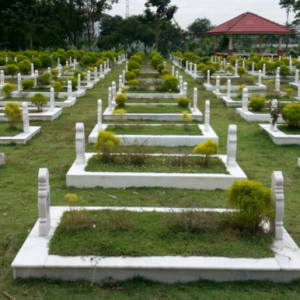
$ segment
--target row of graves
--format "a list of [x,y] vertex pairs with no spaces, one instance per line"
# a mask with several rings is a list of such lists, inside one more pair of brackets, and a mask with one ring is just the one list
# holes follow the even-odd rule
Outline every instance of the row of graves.
[[[287,65],[283,65],[275,69],[274,73],[268,72],[267,63],[262,56],[261,61],[266,63],[261,63],[262,69],[256,70],[254,61],[247,63],[251,66],[245,75],[238,75],[239,62],[242,61],[242,68],[245,69],[247,61],[245,59],[241,60],[235,60],[233,72],[224,72],[229,63],[224,58],[211,56],[211,62],[220,64],[220,70],[215,72],[213,76],[210,75],[210,70],[207,70],[206,76],[203,76],[203,85],[206,90],[214,93],[215,97],[222,99],[227,107],[236,107],[237,114],[241,116],[246,122],[260,122],[269,124],[259,124],[260,128],[268,133],[273,142],[278,145],[300,144],[300,131],[296,129],[300,123],[300,118],[295,117],[299,114],[300,108],[300,94],[299,67],[300,58],[293,60],[291,56],[283,58],[279,57],[278,61],[284,60]],[[194,78],[198,78],[197,71],[197,65],[186,61],[186,65],[183,69],[181,59],[175,56],[171,58],[174,65],[180,67],[188,74]],[[282,75],[282,69],[289,72]],[[234,82],[238,83],[236,86]]]
[[[176,89],[164,93],[155,88],[155,84],[161,84],[161,78],[146,60],[142,65],[137,80],[143,83],[142,87],[135,82],[132,86],[126,78],[128,64],[118,79],[119,87],[114,80],[108,90],[108,106],[104,110],[101,98],[96,109],[97,123],[87,140],[83,123],[76,123],[76,130],[74,156],[75,160],[66,175],[66,185],[70,187],[83,188],[94,188],[99,187],[125,189],[131,187],[152,187],[203,190],[228,189],[233,182],[248,178],[236,161],[237,145],[237,126],[233,124],[228,127],[227,153],[223,155],[203,155],[196,151],[192,154],[185,155],[176,153],[169,154],[144,152],[150,146],[170,147],[179,146],[198,146],[208,142],[210,146],[218,144],[218,137],[210,125],[210,102],[206,101],[204,115],[197,109],[197,88],[193,89],[193,99],[189,103],[184,114],[178,111],[176,100],[187,97],[187,84],[183,82],[182,70],[172,67],[172,77],[177,79],[178,84]],[[300,251],[283,226],[284,206],[283,177],[281,172],[273,172],[272,177],[272,198],[275,214],[264,226],[264,230],[273,234],[272,253],[268,258],[225,257],[193,255],[184,256],[175,251],[168,255],[140,255],[130,256],[120,252],[115,255],[94,254],[69,256],[60,254],[50,249],[64,215],[70,213],[70,207],[51,207],[49,175],[48,169],[40,168],[38,175],[38,206],[39,218],[12,264],[14,278],[52,278],[66,280],[87,280],[93,282],[100,282],[108,278],[115,280],[124,280],[138,276],[164,283],[190,282],[202,279],[220,281],[270,280],[276,282],[287,282],[300,278]],[[135,214],[180,214],[194,212],[234,213],[234,210],[197,208],[117,207],[73,207],[72,210],[78,213],[85,211],[116,213],[122,211],[129,211]],[[98,152],[89,153],[85,151],[87,141],[94,144]],[[208,171],[216,160],[220,163],[224,171]],[[192,117],[194,122],[185,123],[182,119],[182,115]],[[195,126],[197,130],[195,137],[191,136],[189,126]],[[134,168],[126,166],[129,158],[137,163]],[[148,166],[146,172],[142,167],[148,158],[153,169]],[[128,244],[134,243],[138,249],[138,240],[129,242],[130,234],[127,234]],[[206,172],[200,169],[201,162],[206,164]],[[106,248],[113,247],[112,235]],[[186,134],[178,135],[179,126]],[[151,128],[148,134],[142,134],[147,127]],[[189,167],[192,161],[196,161],[195,168]],[[133,152],[132,146],[136,146],[139,151]],[[116,148],[122,144],[122,150],[118,152]],[[158,133],[154,134],[155,127],[159,127]],[[162,242],[157,240],[153,243]]]
[[[63,109],[71,106],[75,104],[78,98],[85,95],[87,89],[92,89],[99,81],[104,79],[106,74],[111,70],[109,59],[104,64],[94,68],[94,72],[87,70],[86,74],[79,65],[76,59],[70,59],[63,68],[58,58],[56,69],[49,68],[40,75],[38,70],[34,70],[33,62],[31,65],[31,75],[24,75],[18,74],[15,79],[10,76],[5,74],[4,70],[0,70],[0,125],[2,129],[0,135],[0,143],[5,144],[13,143],[18,144],[24,144],[40,131],[40,127],[35,126],[33,133],[29,124],[29,120],[53,121],[59,117],[62,113]],[[15,123],[5,112],[6,105],[9,109],[14,109],[22,114],[22,118],[24,130],[10,130],[6,124],[11,124]],[[121,55],[117,61],[119,65],[125,61],[125,55]]]

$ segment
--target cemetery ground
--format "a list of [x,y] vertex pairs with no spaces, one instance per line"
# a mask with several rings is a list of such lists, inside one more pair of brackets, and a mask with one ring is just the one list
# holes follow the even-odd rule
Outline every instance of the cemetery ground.
[[[51,191],[51,206],[66,206],[64,196],[68,193],[75,193],[84,200],[83,205],[90,206],[132,206],[155,207],[201,207],[226,208],[224,191],[206,191],[153,188],[104,189],[78,189],[66,187],[66,174],[75,159],[75,122],[84,122],[86,137],[91,132],[97,120],[97,99],[103,99],[103,107],[107,107],[107,89],[122,71],[124,64],[110,73],[72,107],[64,109],[63,114],[54,122],[46,123],[35,121],[30,124],[42,126],[40,134],[23,146],[8,145],[0,147],[0,152],[6,153],[6,165],[0,168],[0,226],[1,230],[0,249],[0,299],[5,299],[4,290],[16,299],[61,299],[65,300],[122,299],[239,299],[300,299],[300,287],[299,282],[284,284],[261,282],[223,283],[207,282],[203,281],[189,284],[179,284],[169,285],[150,282],[138,278],[120,283],[108,281],[102,285],[91,285],[91,282],[66,282],[43,280],[13,280],[11,263],[38,218],[37,205],[37,175],[40,167],[49,168]],[[219,136],[220,146],[219,153],[226,153],[226,144],[228,124],[236,124],[238,129],[238,140],[237,161],[249,179],[262,182],[266,186],[270,186],[272,171],[282,171],[284,178],[285,209],[284,226],[299,246],[300,244],[299,198],[300,190],[300,172],[297,166],[297,160],[299,156],[299,146],[276,146],[264,131],[260,130],[258,124],[247,123],[237,115],[234,108],[227,108],[221,100],[214,97],[211,92],[207,92],[194,80],[181,72],[189,87],[188,96],[192,100],[193,87],[198,86],[198,105],[200,110],[204,111],[205,100],[211,100],[211,125]],[[152,147],[152,152],[167,153],[191,153],[192,147]],[[93,145],[87,145],[87,152],[94,152]]]

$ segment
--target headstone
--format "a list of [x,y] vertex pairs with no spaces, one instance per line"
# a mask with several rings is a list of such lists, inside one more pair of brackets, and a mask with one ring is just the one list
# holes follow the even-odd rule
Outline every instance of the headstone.
[[85,156],[85,136],[84,127],[84,123],[76,123],[76,134],[75,139],[76,155],[76,159],[75,163],[78,164],[85,164],[86,161]]
[[179,71],[177,69],[176,74],[176,78],[179,79]]
[[100,78],[103,78],[103,66],[101,63],[100,68]]
[[237,143],[237,126],[235,125],[229,125],[228,131],[227,144],[227,166],[230,167],[236,167],[236,161]]
[[194,90],[193,99],[193,112],[196,112],[197,110],[198,94],[198,90],[195,86]]
[[264,62],[263,67],[262,75],[265,76],[266,74],[266,65]]
[[220,77],[221,76],[217,75],[216,80],[216,93],[219,93],[220,91]]
[[209,132],[210,127],[209,122],[210,124],[210,102],[211,101],[207,100],[205,102],[205,119],[204,130],[205,132]]
[[187,82],[184,82],[183,85],[183,94],[186,98],[187,96],[187,84],[188,86]]
[[38,70],[35,70],[34,83],[34,87],[37,87],[37,82],[38,74]]
[[97,81],[98,77],[97,71],[97,67],[94,67],[94,81]]
[[278,75],[276,75],[275,84],[275,90],[276,92],[280,92],[280,76]]
[[255,69],[255,62],[252,62],[252,73],[254,73]]
[[58,68],[58,77],[61,77],[62,75],[62,66],[60,63],[57,68]]
[[102,128],[102,100],[99,99],[98,102],[97,117],[98,122],[97,125],[98,130],[99,132]]
[[182,94],[183,92],[183,77],[181,76],[179,76],[179,89]]
[[116,87],[116,83],[114,80],[112,83],[112,102],[115,103],[116,94],[117,92]]
[[4,71],[2,70],[0,70],[0,86],[3,86],[4,84],[5,79],[4,75]]
[[172,76],[175,76],[175,68],[176,67],[172,66]]
[[23,132],[26,133],[30,133],[29,116],[27,102],[23,102],[22,105],[22,112],[23,128]]
[[196,78],[197,75],[197,64],[194,64],[194,74]]
[[35,64],[31,63],[31,76],[34,76],[34,65]]
[[52,86],[50,89],[50,111],[53,111],[55,107],[55,102],[54,89]]
[[119,86],[118,91],[121,92],[122,92],[123,84],[123,79],[122,75],[119,75]]
[[81,89],[81,74],[78,74],[77,81],[77,91],[80,91]]
[[299,71],[300,70],[296,69],[295,74],[295,82],[294,80],[295,84],[298,84],[299,78]]
[[272,192],[272,197],[273,205],[275,213],[274,219],[271,225],[271,229],[273,232],[274,238],[277,240],[282,240],[283,238],[284,228],[283,224],[284,212],[284,198],[283,187],[284,181],[283,176],[281,171],[274,171],[272,175],[272,184],[271,188]]
[[210,85],[210,70],[207,70],[207,85]]
[[227,99],[230,100],[231,98],[231,81],[229,78],[227,81]]
[[18,91],[21,91],[22,89],[22,82],[21,75],[19,72],[17,76],[18,86]]
[[261,85],[262,83],[262,72],[260,69],[258,72],[258,85]]
[[39,236],[41,236],[46,237],[49,233],[51,225],[50,212],[50,207],[51,203],[50,196],[49,173],[47,168],[41,168],[39,169],[38,178],[38,202],[39,224]]
[[242,110],[246,112],[247,110],[248,112],[248,88],[243,88],[242,99]]
[[68,100],[69,101],[73,100],[72,99],[72,82],[69,80],[68,79],[67,86]]
[[108,89],[108,101],[109,111],[110,111],[114,110],[112,108],[112,89],[110,86]]
[[91,73],[89,69],[87,72],[87,84],[88,86],[91,82]]

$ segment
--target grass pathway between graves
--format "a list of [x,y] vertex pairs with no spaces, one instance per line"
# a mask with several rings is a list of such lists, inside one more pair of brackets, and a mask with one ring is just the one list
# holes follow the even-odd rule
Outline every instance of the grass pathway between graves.
[[[39,167],[47,167],[50,173],[51,195],[52,205],[64,205],[64,194],[72,192],[76,193],[85,200],[85,205],[134,206],[206,207],[226,207],[223,191],[197,191],[153,188],[117,190],[113,189],[83,189],[65,188],[65,176],[75,157],[74,140],[76,122],[84,122],[87,137],[96,123],[97,99],[103,99],[103,107],[107,106],[107,89],[113,80],[117,81],[118,76],[123,70],[124,66],[114,70],[101,82],[83,98],[79,98],[75,106],[64,109],[62,116],[54,122],[31,122],[31,124],[42,126],[42,132],[25,146],[0,146],[0,152],[5,152],[7,164],[0,169],[0,227],[1,231],[0,246],[0,299],[7,299],[2,292],[6,291],[16,299],[71,300],[122,299],[217,299],[300,299],[300,282],[286,285],[269,283],[223,283],[201,282],[190,284],[165,285],[136,279],[121,283],[109,282],[102,286],[79,282],[73,283],[42,280],[13,281],[12,276],[11,263],[38,217],[37,206],[37,176]],[[199,90],[199,108],[203,113],[205,100],[211,99],[211,124],[220,139],[220,154],[226,153],[226,139],[229,124],[238,124],[238,146],[237,161],[251,180],[261,181],[265,186],[270,186],[271,173],[275,170],[283,171],[285,182],[285,227],[300,246],[300,223],[298,215],[300,187],[299,183],[300,172],[296,165],[299,154],[299,146],[277,146],[272,143],[266,133],[260,131],[257,124],[248,124],[236,115],[235,109],[227,108],[220,99],[213,98],[213,93],[205,92],[200,83],[183,74],[189,86],[189,98],[192,99],[193,87],[197,86]],[[190,153],[192,149],[187,147],[179,147],[166,149],[162,147],[155,147],[152,152],[179,153]],[[93,151],[93,146],[87,145],[87,152]]]

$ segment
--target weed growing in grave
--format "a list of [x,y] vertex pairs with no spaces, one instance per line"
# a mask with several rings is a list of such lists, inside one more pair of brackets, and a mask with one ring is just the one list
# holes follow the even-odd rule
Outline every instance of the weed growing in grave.
[[112,113],[115,117],[116,115],[116,120],[117,126],[122,126],[120,127],[124,126],[124,125],[126,118],[126,110],[122,109],[117,109],[112,112]]
[[234,225],[241,230],[251,233],[255,233],[259,232],[261,223],[264,221],[268,221],[273,216],[274,212],[271,206],[271,193],[270,188],[265,187],[259,182],[247,180],[243,180],[241,181],[235,181],[232,185],[227,191],[227,202],[230,208],[238,209],[238,211],[232,214]]
[[107,131],[100,131],[98,135],[97,141],[95,145],[95,150],[99,153],[100,157],[103,162],[108,163],[113,162],[115,158],[115,156],[114,152],[116,149],[120,144],[120,140],[114,133]]
[[217,154],[218,150],[218,145],[215,141],[211,140],[207,140],[207,141],[201,144],[198,144],[193,150],[193,154],[200,154],[204,156],[199,157],[199,163],[202,164],[208,165],[210,163],[211,159],[211,155]]
[[9,120],[9,127],[12,129],[16,129],[16,127],[17,123],[21,121],[22,117],[22,112],[19,105],[15,103],[8,103],[5,105],[5,109],[4,112],[7,117]]
[[183,111],[181,117],[181,119],[184,123],[184,127],[186,131],[188,129],[188,125],[193,121],[193,117],[186,111]]

